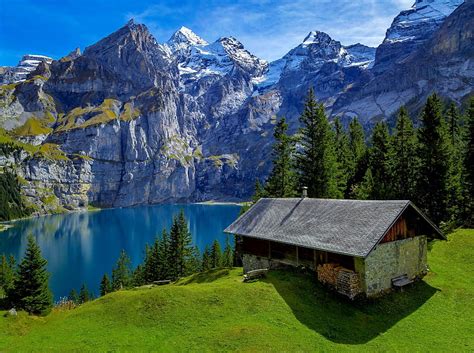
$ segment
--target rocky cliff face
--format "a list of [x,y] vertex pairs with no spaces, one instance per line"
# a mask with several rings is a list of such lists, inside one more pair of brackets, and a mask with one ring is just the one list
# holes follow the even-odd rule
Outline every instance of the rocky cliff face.
[[5,85],[23,81],[27,79],[25,78],[39,66],[42,63],[52,64],[53,59],[47,56],[32,54],[28,54],[23,56],[17,66],[13,67],[0,67],[0,85]]
[[[472,17],[472,5],[465,4],[446,18],[448,10],[434,19],[415,21],[421,14],[432,13],[419,0],[413,9],[395,19],[382,48],[375,49],[359,44],[344,46],[323,32],[311,31],[301,44],[277,61],[269,63],[254,56],[235,38],[221,38],[210,44],[187,28],[181,28],[164,44],[158,44],[145,26],[131,22],[81,53],[77,50],[50,65],[42,64],[22,82],[0,87],[0,125],[29,152],[22,157],[4,157],[0,165],[11,164],[25,180],[23,188],[31,203],[38,203],[43,211],[63,208],[72,209],[92,205],[111,207],[174,201],[237,200],[247,199],[252,193],[255,179],[264,177],[270,169],[272,132],[277,116],[286,115],[293,132],[297,129],[303,101],[309,87],[315,87],[316,93],[332,113],[348,120],[356,116],[368,127],[377,120],[387,119],[402,105],[435,90],[458,101],[472,92]],[[406,38],[409,48],[400,52],[388,46],[395,36]],[[45,198],[48,191],[53,193],[55,200]],[[439,5],[437,1],[430,1],[430,9]],[[428,21],[431,34],[424,33]]]

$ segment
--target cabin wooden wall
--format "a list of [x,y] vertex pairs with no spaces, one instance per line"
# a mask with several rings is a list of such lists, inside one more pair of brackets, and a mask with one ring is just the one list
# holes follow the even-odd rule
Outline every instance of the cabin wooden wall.
[[405,216],[401,216],[392,226],[384,237],[381,242],[382,243],[390,242],[400,240],[414,237],[416,234],[415,228],[410,224],[411,222]]

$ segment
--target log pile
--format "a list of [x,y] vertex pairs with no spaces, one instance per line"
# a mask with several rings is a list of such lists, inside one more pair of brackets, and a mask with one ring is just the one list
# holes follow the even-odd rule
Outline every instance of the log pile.
[[362,292],[359,277],[357,273],[351,270],[345,268],[335,263],[325,263],[327,264],[318,265],[317,272],[318,280],[322,283],[330,286],[336,290],[340,293],[345,295],[352,299],[356,296]]
[[336,285],[336,289],[338,292],[347,296],[351,299],[355,298],[359,294],[361,293],[361,287],[359,277],[357,273],[347,269],[343,268],[339,270]]
[[326,264],[318,265],[317,268],[317,273],[318,279],[321,283],[330,285],[335,287],[336,286],[337,278],[337,274],[340,268],[342,268],[339,264],[333,263],[324,263]]

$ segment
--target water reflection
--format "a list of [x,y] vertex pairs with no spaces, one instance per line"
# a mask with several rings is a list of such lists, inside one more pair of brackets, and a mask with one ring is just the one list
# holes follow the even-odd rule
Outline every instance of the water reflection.
[[184,209],[193,239],[193,243],[202,250],[216,238],[224,245],[225,239],[222,230],[232,222],[238,215],[240,207],[232,205],[155,205],[129,208],[105,210],[97,212],[87,212],[48,216],[15,222],[14,227],[0,233],[0,253],[13,254],[18,260],[23,255],[26,248],[28,234],[33,234],[42,250],[43,255],[48,261],[48,269],[52,274],[50,285],[56,298],[67,295],[71,288],[79,288],[82,283],[86,283],[92,291],[98,292],[98,284],[103,274],[110,271],[122,249],[126,250],[135,266],[143,260],[143,250],[146,243],[150,243],[160,234],[164,226],[169,229],[173,215]]

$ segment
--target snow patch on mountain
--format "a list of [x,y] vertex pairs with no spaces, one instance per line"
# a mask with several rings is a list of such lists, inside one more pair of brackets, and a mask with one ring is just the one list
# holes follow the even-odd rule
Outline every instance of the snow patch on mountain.
[[41,62],[45,62],[50,65],[53,60],[52,58],[47,56],[34,54],[27,54],[22,57],[17,66],[11,67],[7,67],[4,71],[3,75],[0,76],[0,84],[6,84],[24,81],[30,73],[34,71]]
[[401,12],[394,20],[391,26],[387,31],[386,37],[384,43],[402,42],[404,41],[413,40],[422,35],[424,35],[424,31],[420,31],[420,27],[439,26],[444,19],[448,16],[460,5],[465,1],[461,0],[417,0],[411,9]]

